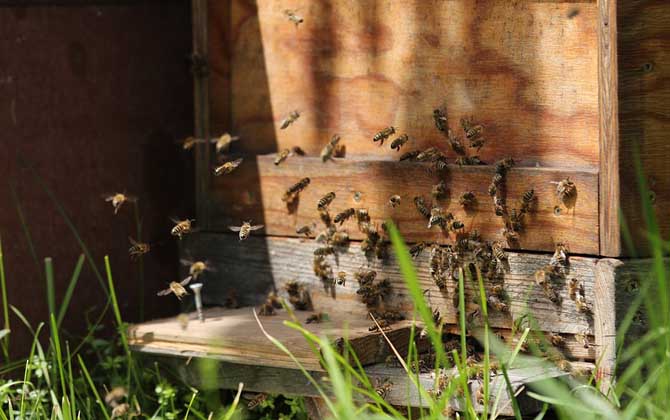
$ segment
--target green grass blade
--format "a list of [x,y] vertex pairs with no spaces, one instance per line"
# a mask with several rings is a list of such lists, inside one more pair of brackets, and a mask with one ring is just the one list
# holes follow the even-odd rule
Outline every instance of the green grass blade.
[[46,283],[47,297],[47,301],[48,305],[49,315],[55,314],[55,287],[54,283],[53,262],[51,258],[47,256],[44,260]]
[[67,396],[67,389],[65,385],[65,380],[66,376],[63,364],[62,351],[58,329],[55,317],[53,313],[50,314],[51,336],[51,340],[53,344],[56,360],[58,371],[58,375],[61,385],[61,396]]
[[80,355],[76,355],[83,374],[92,392],[95,397],[95,401],[100,408],[104,416],[108,420],[110,420],[110,416],[107,412],[107,410],[95,386],[87,368],[86,367],[83,360]]
[[[34,334],[30,352],[28,358],[26,362],[26,366],[24,372],[24,383],[27,383],[31,375],[31,362],[33,359],[38,341],[39,334],[44,325],[43,323],[40,323],[37,328],[36,334]],[[21,419],[25,418],[25,397],[26,393],[24,391],[21,396],[20,409],[20,417]]]
[[[3,329],[11,331],[9,312],[8,296],[7,292],[3,253],[2,243],[2,239],[0,236],[0,293],[2,301],[3,325]],[[6,363],[10,363],[9,349],[10,339],[9,334],[0,340],[2,343],[2,349]]]
[[82,269],[85,261],[85,254],[80,254],[75,267],[58,312],[57,323],[60,328],[60,326],[69,306],[72,297]]
[[512,387],[511,382],[509,378],[506,365],[501,363],[501,368],[505,382],[507,392],[510,397],[512,403],[512,407],[516,420],[521,420],[522,418],[520,410],[517,399],[514,395],[514,391]]
[[38,274],[41,270],[41,267],[39,261],[34,245],[30,231],[22,208],[21,203],[15,188],[14,184],[10,181],[9,186],[19,219],[22,229],[24,233],[30,254],[33,260],[36,271]]
[[222,420],[228,420],[232,419],[233,415],[234,415],[240,400],[244,384],[240,382],[238,386],[238,389],[235,397],[232,404],[228,409],[224,415]]
[[75,390],[74,386],[75,382],[72,369],[71,356],[69,344],[66,340],[66,349],[67,361],[66,359],[67,368],[69,391],[71,417],[74,418],[76,417],[76,399]]
[[18,308],[10,304],[10,308],[19,319],[27,328],[31,333],[31,335],[35,336],[35,331],[32,327],[27,319]]

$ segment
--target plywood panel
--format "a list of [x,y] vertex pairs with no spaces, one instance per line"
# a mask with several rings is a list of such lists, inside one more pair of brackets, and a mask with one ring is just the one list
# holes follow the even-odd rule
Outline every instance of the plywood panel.
[[[484,124],[491,145],[482,149],[481,156],[488,161],[510,154],[530,165],[590,167],[598,165],[597,12],[596,2],[551,2],[491,0],[474,2],[470,1],[417,0],[407,1],[380,0],[296,1],[290,5],[305,21],[297,27],[285,18],[286,4],[269,1],[234,0],[232,6],[232,97],[213,91],[214,110],[228,108],[222,104],[232,99],[232,122],[235,130],[247,140],[239,146],[252,153],[266,153],[299,143],[307,150],[315,153],[333,133],[340,133],[350,152],[389,156],[395,153],[370,142],[376,131],[390,124],[411,135],[419,148],[443,142],[442,137],[434,128],[431,116],[433,108],[446,104],[451,125],[455,127],[460,116],[472,115]],[[294,108],[303,112],[299,122],[287,130],[278,130],[278,122]],[[226,129],[227,115],[213,112],[213,128]]]
[[[296,228],[319,220],[316,204],[321,197],[332,190],[338,195],[331,207],[332,215],[350,207],[366,208],[375,223],[391,218],[398,224],[403,235],[410,241],[424,240],[443,243],[453,240],[435,228],[428,230],[426,220],[416,210],[413,198],[422,194],[430,205],[432,187],[441,178],[427,171],[427,166],[418,163],[348,158],[323,164],[319,158],[305,157],[292,157],[277,167],[273,162],[274,156],[260,156],[255,161],[246,161],[235,173],[215,178],[211,198],[212,229],[227,230],[229,225],[238,225],[244,220],[252,219],[257,223],[266,225],[265,233],[272,235],[296,236]],[[597,173],[593,171],[567,171],[537,168],[514,168],[508,175],[508,207],[517,207],[524,191],[533,187],[538,197],[536,209],[527,219],[519,243],[521,249],[553,251],[556,241],[568,242],[573,253],[598,254],[598,216]],[[500,217],[495,216],[492,201],[487,192],[494,170],[491,166],[472,167],[452,165],[444,178],[452,198],[439,203],[465,223],[466,230],[476,229],[488,240],[502,239],[501,230],[504,226]],[[554,214],[555,207],[560,204],[556,196],[554,183],[567,177],[577,184],[578,194],[576,205],[571,211],[563,207],[559,217]],[[282,199],[284,191],[303,177],[311,177],[311,183],[301,194],[297,208],[291,215]],[[474,191],[479,202],[471,211],[465,212],[458,203],[459,196],[466,191]],[[344,225],[352,238],[364,238],[352,221]],[[395,194],[401,195],[401,205],[394,209],[389,206],[388,199]],[[361,193],[361,200],[357,203],[353,197],[356,191]]]

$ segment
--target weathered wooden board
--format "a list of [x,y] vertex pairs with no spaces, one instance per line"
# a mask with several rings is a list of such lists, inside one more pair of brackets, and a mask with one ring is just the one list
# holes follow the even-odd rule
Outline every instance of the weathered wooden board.
[[[432,123],[432,109],[446,104],[451,126],[457,128],[459,118],[470,114],[485,125],[490,145],[480,151],[486,161],[510,155],[530,166],[597,167],[599,161],[597,20],[598,12],[596,1],[511,1],[373,0],[295,0],[289,5],[268,0],[234,0],[228,9],[218,1],[209,8],[216,30],[210,37],[211,63],[220,63],[212,75],[212,131],[234,130],[245,139],[237,146],[249,153],[267,153],[297,144],[314,154],[333,133],[340,133],[352,154],[394,155],[388,147],[379,148],[370,141],[375,131],[392,124],[415,139],[415,145],[422,148],[444,142]],[[287,130],[279,130],[278,123],[294,108],[302,112],[300,120]],[[284,9],[293,8],[305,21],[297,27],[285,17]]]
[[[354,242],[346,253],[338,255],[339,265],[331,259],[334,271],[345,271],[349,279],[344,286],[337,286],[334,293],[324,287],[312,271],[312,253],[317,245],[311,241],[283,238],[251,238],[240,243],[234,235],[198,234],[184,239],[184,254],[209,261],[217,271],[204,278],[204,299],[206,303],[222,305],[233,289],[241,305],[251,305],[261,303],[269,291],[276,290],[281,294],[287,281],[296,280],[304,283],[309,288],[314,307],[318,311],[354,314],[351,319],[365,319],[367,310],[356,293],[358,286],[352,275],[355,271],[370,264]],[[489,314],[491,327],[503,330],[511,330],[514,320],[527,311],[535,317],[540,328],[544,331],[566,334],[566,353],[572,358],[593,359],[594,348],[586,349],[574,338],[574,334],[594,334],[589,317],[578,312],[573,301],[569,299],[566,285],[560,288],[563,304],[558,306],[549,301],[532,280],[534,272],[549,262],[549,255],[509,253],[510,272],[505,274],[505,288],[510,300],[510,314],[493,311]],[[445,297],[434,284],[428,272],[428,254],[426,250],[416,261],[419,279],[431,306],[439,309],[446,323],[456,324],[457,309],[453,305],[453,286]],[[373,260],[371,267],[378,271],[378,278],[388,278],[392,284],[395,295],[387,304],[392,307],[397,307],[411,314],[412,304],[397,264],[392,258],[382,263]],[[587,301],[593,302],[593,292],[595,259],[572,257],[568,278],[576,277],[584,283]],[[478,307],[472,302],[477,298],[476,285],[467,282],[468,313]]]
[[[329,191],[335,192],[337,197],[330,207],[333,215],[349,207],[366,208],[374,222],[380,223],[390,218],[394,220],[408,241],[448,242],[452,239],[436,228],[427,230],[427,220],[417,212],[412,198],[422,195],[430,207],[432,186],[440,181],[440,176],[429,173],[427,165],[422,163],[346,158],[324,163],[317,157],[292,157],[278,166],[273,163],[274,155],[267,155],[245,162],[234,173],[216,178],[210,195],[212,220],[210,227],[215,230],[228,230],[228,226],[250,219],[266,226],[265,233],[271,235],[296,236],[296,228],[319,221],[316,202]],[[520,167],[511,170],[507,177],[507,200],[509,208],[518,208],[524,191],[533,187],[537,196],[536,208],[527,218],[519,243],[521,249],[553,251],[556,243],[562,241],[569,244],[572,252],[584,254],[597,254],[599,246],[598,227],[598,172]],[[435,202],[464,222],[467,230],[477,229],[486,240],[502,239],[501,232],[504,225],[500,217],[495,216],[492,200],[487,191],[494,173],[493,166],[464,166],[452,165],[443,179],[450,191],[449,199]],[[554,183],[567,177],[576,183],[578,192],[576,206],[569,210],[561,205],[556,195]],[[297,207],[291,214],[282,198],[284,191],[303,177],[310,177],[312,183],[301,193]],[[459,204],[457,199],[464,191],[473,191],[477,198],[477,205],[466,213]],[[344,225],[352,238],[363,239],[352,221]],[[393,194],[401,195],[401,204],[395,209],[387,202]],[[360,202],[354,200],[354,192],[360,192]],[[558,205],[561,209],[560,215],[556,215],[555,209]]]

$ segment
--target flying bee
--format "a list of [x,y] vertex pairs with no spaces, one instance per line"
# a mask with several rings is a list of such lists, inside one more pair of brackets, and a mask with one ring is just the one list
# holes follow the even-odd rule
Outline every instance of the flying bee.
[[317,209],[320,210],[326,209],[332,202],[336,197],[336,194],[333,192],[329,192],[320,199],[317,204]]
[[191,136],[189,136],[182,140],[178,142],[178,143],[182,145],[183,150],[189,150],[193,148],[196,144],[206,142],[202,139],[199,139],[195,137]]
[[229,133],[225,133],[219,137],[211,139],[210,141],[215,144],[216,153],[226,153],[229,149],[232,142],[239,140],[239,136],[233,136]]
[[337,275],[337,284],[341,286],[345,286],[346,282],[346,272],[342,271],[339,271]]
[[417,156],[422,152],[418,150],[416,150],[414,151],[407,152],[400,156],[399,161],[406,161],[404,160],[412,161],[416,160]]
[[297,15],[295,11],[289,9],[285,9],[284,12],[285,15],[290,22],[294,23],[297,28],[302,22],[303,24],[304,20],[301,16]]
[[551,182],[552,184],[556,184],[556,192],[558,197],[564,204],[569,202],[573,200],[576,193],[576,185],[568,178],[567,178],[559,182]]
[[444,133],[448,133],[448,120],[446,114],[442,109],[436,109],[433,111],[433,115],[435,126],[440,132]]
[[176,225],[171,229],[171,236],[177,236],[180,240],[184,234],[188,234],[192,232],[192,223],[196,221],[193,219],[177,220],[171,217],[172,222]]
[[338,223],[341,225],[347,220],[352,217],[356,214],[356,209],[352,208],[348,208],[335,216],[334,220],[333,218],[334,223]]
[[274,165],[278,165],[285,161],[291,154],[291,153],[289,149],[285,149],[278,153],[274,161]]
[[192,261],[185,259],[180,259],[181,264],[189,267],[189,275],[195,280],[202,274],[206,271],[215,272],[213,271],[217,271],[207,263],[209,262],[201,261]]
[[491,248],[492,246],[492,253],[495,259],[500,263],[506,261],[508,257],[504,250],[504,249],[501,243],[496,241],[492,243]]
[[403,134],[391,142],[391,149],[398,151],[400,151],[401,147],[409,141],[409,137],[407,134]]
[[170,282],[168,288],[160,291],[157,294],[157,296],[164,296],[173,293],[181,301],[182,297],[189,294],[184,286],[188,285],[188,284],[192,279],[191,275],[179,282]]
[[311,181],[309,177],[305,177],[299,181],[295,184],[288,188],[281,200],[287,203],[293,203],[298,196],[301,191],[302,191],[309,185]]
[[390,126],[383,129],[374,135],[373,140],[375,142],[380,142],[380,146],[383,145],[384,141],[387,139],[396,132],[395,128],[392,126]]
[[128,238],[131,244],[131,246],[128,251],[131,259],[135,260],[147,253],[150,252],[151,247],[150,244],[146,243],[139,242],[135,240],[131,237]]
[[340,139],[340,135],[334,134],[331,138],[329,142],[325,145],[320,154],[320,156],[323,162],[332,159],[333,156],[338,146]]
[[306,324],[315,323],[320,323],[326,320],[328,320],[328,315],[322,312],[321,312],[310,315],[306,320]]
[[433,185],[431,193],[432,197],[436,200],[440,200],[445,198],[448,194],[448,190],[445,182],[443,180],[438,183],[434,185]]
[[305,156],[306,153],[301,147],[297,146],[293,146],[291,150],[292,153],[299,156]]
[[418,197],[414,197],[414,202],[418,212],[426,219],[430,219],[431,215],[431,210],[430,210],[426,207],[425,202],[423,197],[417,196]]
[[443,229],[446,228],[448,222],[448,218],[446,217],[442,208],[438,207],[431,208],[430,216],[427,227],[429,229],[436,225]]
[[267,394],[261,393],[260,393],[255,396],[248,401],[247,407],[250,411],[254,409],[263,403],[267,398]]
[[234,232],[239,232],[239,240],[241,241],[245,240],[249,237],[251,232],[257,230],[262,229],[265,225],[251,225],[251,221],[246,221],[240,226],[229,226],[229,229]]
[[282,130],[287,128],[297,120],[300,116],[300,115],[299,111],[295,110],[290,112],[288,116],[281,121],[280,125],[280,129],[282,129]]
[[112,194],[107,194],[103,195],[104,200],[111,203],[114,209],[114,214],[117,214],[120,209],[124,203],[129,202],[136,202],[137,198],[133,196],[126,195],[125,193],[116,193]]
[[394,195],[390,197],[388,202],[391,207],[394,208],[395,208],[400,205],[401,199],[400,195]]
[[423,251],[427,245],[425,242],[419,242],[410,248],[409,252],[412,257],[412,258],[416,259]]
[[219,166],[214,168],[214,174],[217,176],[229,174],[239,167],[242,162],[243,162],[243,158],[238,158],[238,159],[231,161],[225,163]]
[[525,191],[522,197],[522,203],[521,212],[525,213],[528,212],[532,204],[535,199],[535,194],[534,189],[530,189],[530,190]]
[[305,235],[305,237],[309,237],[313,235],[314,233],[314,229],[315,225],[313,224],[311,225],[305,225],[296,229],[296,234],[301,235]]
[[467,191],[462,194],[459,198],[459,204],[465,208],[471,208],[476,202],[476,197],[473,191]]
[[335,250],[334,247],[330,246],[323,246],[325,247],[320,247],[315,249],[313,253],[314,253],[315,256],[323,256],[335,254]]
[[461,118],[460,123],[463,130],[466,136],[466,138],[471,139],[480,136],[483,131],[483,126],[479,124],[475,124],[468,118]]

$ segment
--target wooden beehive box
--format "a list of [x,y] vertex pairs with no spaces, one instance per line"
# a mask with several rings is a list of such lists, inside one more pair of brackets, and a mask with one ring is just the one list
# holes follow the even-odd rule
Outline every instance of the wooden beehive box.
[[[599,258],[625,256],[619,220],[623,215],[635,246],[642,250],[646,239],[640,212],[633,157],[636,146],[652,190],[662,234],[670,234],[670,164],[670,144],[664,137],[670,128],[667,110],[670,103],[670,59],[664,48],[669,40],[670,3],[659,1],[358,0],[290,1],[254,0],[194,1],[194,48],[205,69],[195,76],[197,136],[208,137],[231,131],[242,139],[233,145],[234,153],[245,157],[244,163],[231,175],[214,177],[215,155],[211,146],[197,147],[197,224],[201,232],[184,240],[184,254],[212,261],[218,271],[205,283],[205,303],[222,304],[233,289],[242,305],[258,304],[271,289],[281,290],[286,281],[296,279],[310,286],[315,308],[328,312],[366,316],[353,279],[334,294],[325,291],[311,269],[315,241],[299,239],[295,228],[319,222],[315,202],[330,190],[336,192],[332,213],[351,207],[366,208],[375,223],[393,219],[408,242],[450,243],[454,238],[426,228],[426,220],[414,209],[414,196],[430,198],[431,186],[444,179],[452,196],[442,205],[488,240],[502,240],[500,218],[496,217],[487,191],[496,161],[511,156],[517,163],[506,178],[508,203],[517,203],[526,189],[533,188],[537,196],[536,210],[528,216],[516,249],[510,250],[510,269],[504,276],[511,312],[493,313],[489,322],[505,336],[517,316],[530,309],[546,332],[565,334],[569,358],[594,362],[603,352],[610,362],[613,352],[615,262]],[[485,165],[468,166],[450,165],[444,177],[428,172],[423,164],[397,161],[402,152],[436,147],[449,150],[444,136],[435,128],[432,113],[435,108],[446,108],[451,129],[459,130],[459,118],[470,116],[485,127],[486,144],[478,154]],[[572,254],[569,277],[581,280],[595,317],[580,313],[562,285],[563,305],[552,304],[533,283],[533,273],[547,263],[557,242],[567,243]],[[400,307],[412,309],[395,260],[367,262],[355,241],[347,253],[339,256],[337,269],[351,273],[367,263],[392,281]],[[456,310],[429,278],[426,253],[416,261],[423,287],[431,290],[431,305],[440,309],[450,323],[455,324]],[[412,139],[400,153],[372,141],[375,132],[392,125]],[[281,199],[284,190],[305,176],[312,180],[291,214]],[[322,163],[319,152],[335,133],[346,147],[346,157]],[[557,197],[555,182],[568,178],[575,183],[578,195],[573,207],[567,209]],[[247,220],[266,227],[242,243],[227,228]],[[276,151],[301,146],[307,156],[292,156],[278,166],[273,163]],[[475,191],[478,205],[465,213],[458,204],[458,196],[464,191]],[[278,125],[294,109],[301,117],[284,131]],[[292,9],[305,20],[296,26],[286,18],[285,9]],[[351,238],[359,242],[363,237],[353,223],[345,225]],[[390,195],[399,194],[402,202],[396,209],[388,205]],[[583,346],[582,334],[596,345]]]

